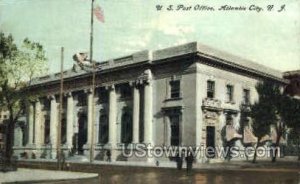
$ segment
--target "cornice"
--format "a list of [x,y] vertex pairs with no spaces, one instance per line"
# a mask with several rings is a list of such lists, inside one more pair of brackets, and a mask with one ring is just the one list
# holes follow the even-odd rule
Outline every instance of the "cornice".
[[209,61],[214,62],[211,64],[217,65],[222,67],[222,65],[225,66],[230,67],[232,71],[233,70],[238,71],[238,70],[246,72],[250,74],[265,78],[274,80],[283,84],[288,84],[289,82],[288,80],[274,76],[275,75],[272,75],[253,69],[252,68],[243,66],[236,63],[230,62],[230,61],[215,57],[204,53],[198,52],[197,54],[200,59],[200,60],[197,61],[200,62],[204,63],[205,62],[201,61],[201,58],[205,58],[211,60]]
[[[267,79],[272,80],[284,84],[288,84],[288,80],[278,77],[279,75],[277,71],[250,61],[248,61],[230,54],[207,47],[196,42],[193,42],[182,45],[159,50],[152,51],[143,51],[134,53],[128,56],[123,57],[114,59],[100,63],[99,65],[102,69],[96,71],[96,76],[99,76],[121,71],[137,67],[142,67],[146,69],[148,68],[152,69],[152,67],[166,63],[174,62],[183,63],[182,59],[189,59],[194,62],[201,62],[201,58],[204,58],[210,60],[212,65],[223,67],[225,67],[229,70],[235,72],[240,72],[238,71],[246,72],[250,76],[256,76]],[[29,88],[36,88],[47,85],[54,85],[60,83],[60,73],[56,73],[48,76],[44,76],[36,80],[34,84],[30,85]],[[82,79],[87,78],[92,76],[92,72],[82,71],[82,70],[75,72],[71,70],[63,72],[65,73],[64,83],[78,79]],[[260,70],[259,67],[263,67]],[[194,59],[198,57],[199,59]],[[266,69],[266,71],[262,70]]]

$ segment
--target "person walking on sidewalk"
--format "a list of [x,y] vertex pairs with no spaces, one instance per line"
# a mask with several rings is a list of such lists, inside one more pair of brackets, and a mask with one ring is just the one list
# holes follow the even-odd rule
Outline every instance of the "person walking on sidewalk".
[[180,155],[179,151],[176,156],[177,169],[180,170],[182,169],[183,162],[183,158],[181,153]]
[[109,149],[106,151],[107,161],[110,162],[111,162],[111,151]]
[[191,151],[190,150],[187,154],[186,159],[185,157],[186,161],[186,167],[187,165],[186,169],[188,175],[192,169],[192,167],[194,159],[193,155]]

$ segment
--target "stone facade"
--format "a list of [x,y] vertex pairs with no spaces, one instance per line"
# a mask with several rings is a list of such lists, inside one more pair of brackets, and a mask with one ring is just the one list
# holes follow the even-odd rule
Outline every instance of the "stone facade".
[[[137,143],[150,144],[156,146],[211,146],[215,147],[224,145],[224,136],[222,132],[228,124],[232,125],[237,132],[241,132],[245,118],[242,113],[250,103],[256,102],[258,95],[254,87],[259,81],[270,80],[281,85],[287,84],[281,73],[266,67],[208,47],[195,42],[183,45],[154,51],[141,51],[128,56],[99,63],[96,73],[96,81],[95,96],[92,95],[92,73],[84,70],[69,70],[64,72],[64,91],[61,135],[62,139],[61,145],[66,157],[71,158],[77,155],[89,156],[91,147],[95,149],[94,160],[105,160],[107,156],[107,150],[110,150],[112,161],[135,160],[154,162],[154,159],[148,157],[140,158],[124,158],[121,153],[120,142],[128,148]],[[20,128],[16,136],[15,155],[25,154],[29,157],[55,159],[56,155],[59,113],[59,83],[60,73],[36,78],[30,87],[31,93],[39,96],[38,100],[29,104],[27,109],[26,120],[24,120],[25,129]],[[242,139],[238,139],[235,144],[243,147]],[[171,158],[161,157],[155,160],[167,161]],[[196,159],[200,162],[205,161],[209,158]]]

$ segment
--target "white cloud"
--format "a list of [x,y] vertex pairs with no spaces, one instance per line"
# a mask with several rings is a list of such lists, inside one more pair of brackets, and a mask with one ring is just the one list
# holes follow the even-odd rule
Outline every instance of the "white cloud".
[[130,37],[127,43],[126,43],[129,47],[136,48],[136,47],[140,48],[144,48],[148,46],[150,42],[151,38],[151,32],[148,32],[141,37],[135,36]]
[[186,19],[186,16],[182,16],[181,14],[168,14],[164,13],[166,14],[162,14],[158,17],[154,17],[150,23],[149,28],[163,33],[167,35],[174,36],[185,36],[186,34],[190,34],[195,32],[195,29],[194,24],[185,24],[190,22],[188,21],[190,20]]

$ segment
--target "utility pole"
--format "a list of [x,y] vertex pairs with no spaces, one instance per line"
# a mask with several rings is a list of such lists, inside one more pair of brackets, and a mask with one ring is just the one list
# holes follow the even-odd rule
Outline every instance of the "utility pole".
[[91,5],[91,22],[90,39],[90,61],[92,64],[92,100],[92,111],[91,113],[92,119],[91,132],[87,132],[91,134],[90,151],[90,163],[92,163],[94,159],[94,130],[95,124],[94,126],[95,119],[94,114],[95,102],[94,98],[95,100],[95,61],[93,61],[93,18],[94,4],[94,0],[92,0]]
[[57,125],[57,164],[58,170],[60,170],[62,169],[61,162],[61,125],[62,119],[63,101],[63,72],[64,54],[64,47],[61,47],[61,68],[60,83],[60,87],[59,110],[59,117]]

